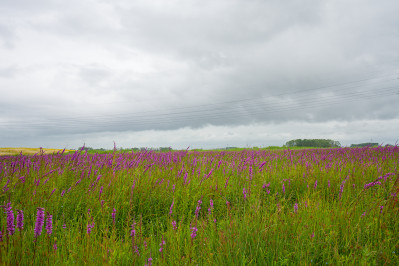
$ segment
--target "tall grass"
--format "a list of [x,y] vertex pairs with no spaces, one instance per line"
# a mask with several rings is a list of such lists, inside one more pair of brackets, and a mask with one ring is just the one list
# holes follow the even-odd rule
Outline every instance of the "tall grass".
[[[73,154],[37,154],[33,156],[0,156],[0,203],[4,210],[0,215],[0,264],[111,264],[164,265],[197,264],[205,265],[224,264],[399,264],[398,208],[399,177],[398,173],[399,147],[287,150],[277,150],[202,152],[185,151],[164,153],[147,152],[102,154],[88,154],[77,151]],[[23,228],[21,222],[21,210],[23,214]]]

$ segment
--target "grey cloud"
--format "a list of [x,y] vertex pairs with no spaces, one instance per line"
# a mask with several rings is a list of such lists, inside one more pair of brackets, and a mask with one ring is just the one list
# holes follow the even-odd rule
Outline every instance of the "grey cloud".
[[14,43],[16,38],[15,33],[11,30],[9,26],[0,23],[0,47],[2,46],[7,49],[11,49],[14,47]]
[[[71,1],[18,1],[2,1],[0,6],[4,19],[0,21],[0,54],[8,59],[0,65],[0,87],[3,95],[6,87],[14,89],[1,102],[3,118],[16,121],[1,132],[0,136],[35,136],[42,138],[64,134],[75,135],[159,130],[170,131],[186,128],[200,131],[213,125],[221,127],[251,126],[256,123],[266,123],[280,125],[296,121],[304,121],[311,124],[331,121],[352,122],[367,119],[386,121],[397,118],[395,88],[399,80],[385,83],[371,78],[399,71],[399,35],[398,31],[399,17],[395,12],[399,6],[394,0],[381,3],[373,1],[283,1],[175,1],[167,2],[135,1],[93,2]],[[354,87],[338,85],[321,90],[307,90],[368,78]],[[18,68],[9,66],[23,66],[24,75],[18,75]],[[14,48],[11,52],[4,48],[5,43]]]
[[9,67],[0,68],[0,78],[9,78],[13,77],[16,73],[17,72],[17,68],[14,66],[7,66]]
[[101,82],[111,75],[111,70],[95,65],[92,65],[81,68],[79,72],[79,76],[84,80],[91,86],[99,86]]

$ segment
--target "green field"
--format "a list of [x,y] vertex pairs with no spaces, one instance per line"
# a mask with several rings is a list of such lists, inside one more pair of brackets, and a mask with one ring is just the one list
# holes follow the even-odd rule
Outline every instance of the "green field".
[[397,194],[399,190],[399,147],[274,150],[270,149],[230,151],[175,151],[162,153],[150,151],[123,153],[89,154],[84,152],[9,156],[0,156],[0,204],[3,208],[0,217],[0,264],[51,264],[186,265],[244,265],[248,264],[269,265],[317,264],[350,265],[358,264],[399,265],[399,210]]

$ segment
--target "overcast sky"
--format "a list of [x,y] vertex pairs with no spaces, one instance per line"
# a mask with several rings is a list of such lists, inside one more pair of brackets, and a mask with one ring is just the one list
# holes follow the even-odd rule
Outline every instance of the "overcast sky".
[[300,138],[327,138],[339,141],[344,145],[363,142],[395,143],[399,138],[399,1],[346,0],[272,0],[184,0],[178,1],[156,0],[116,0],[112,1],[68,0],[1,0],[0,6],[0,147],[21,147],[76,148],[82,145],[99,148],[112,148],[114,140],[118,147],[148,147],[171,146],[175,148],[210,148],[230,146],[244,147],[282,145],[288,140]]

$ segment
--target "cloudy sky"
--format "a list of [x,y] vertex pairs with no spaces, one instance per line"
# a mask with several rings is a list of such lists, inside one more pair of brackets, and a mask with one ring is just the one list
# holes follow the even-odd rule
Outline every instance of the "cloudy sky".
[[378,1],[372,0],[285,0],[183,0],[179,1],[157,0],[83,0],[1,0],[0,6],[0,147],[31,147],[76,148],[84,144],[92,147],[112,148],[114,140],[118,147],[148,147],[171,146],[175,148],[210,148],[230,146],[244,147],[282,145],[291,138],[327,138],[339,141],[344,145],[369,141],[394,144],[399,138],[399,2],[395,0]]

